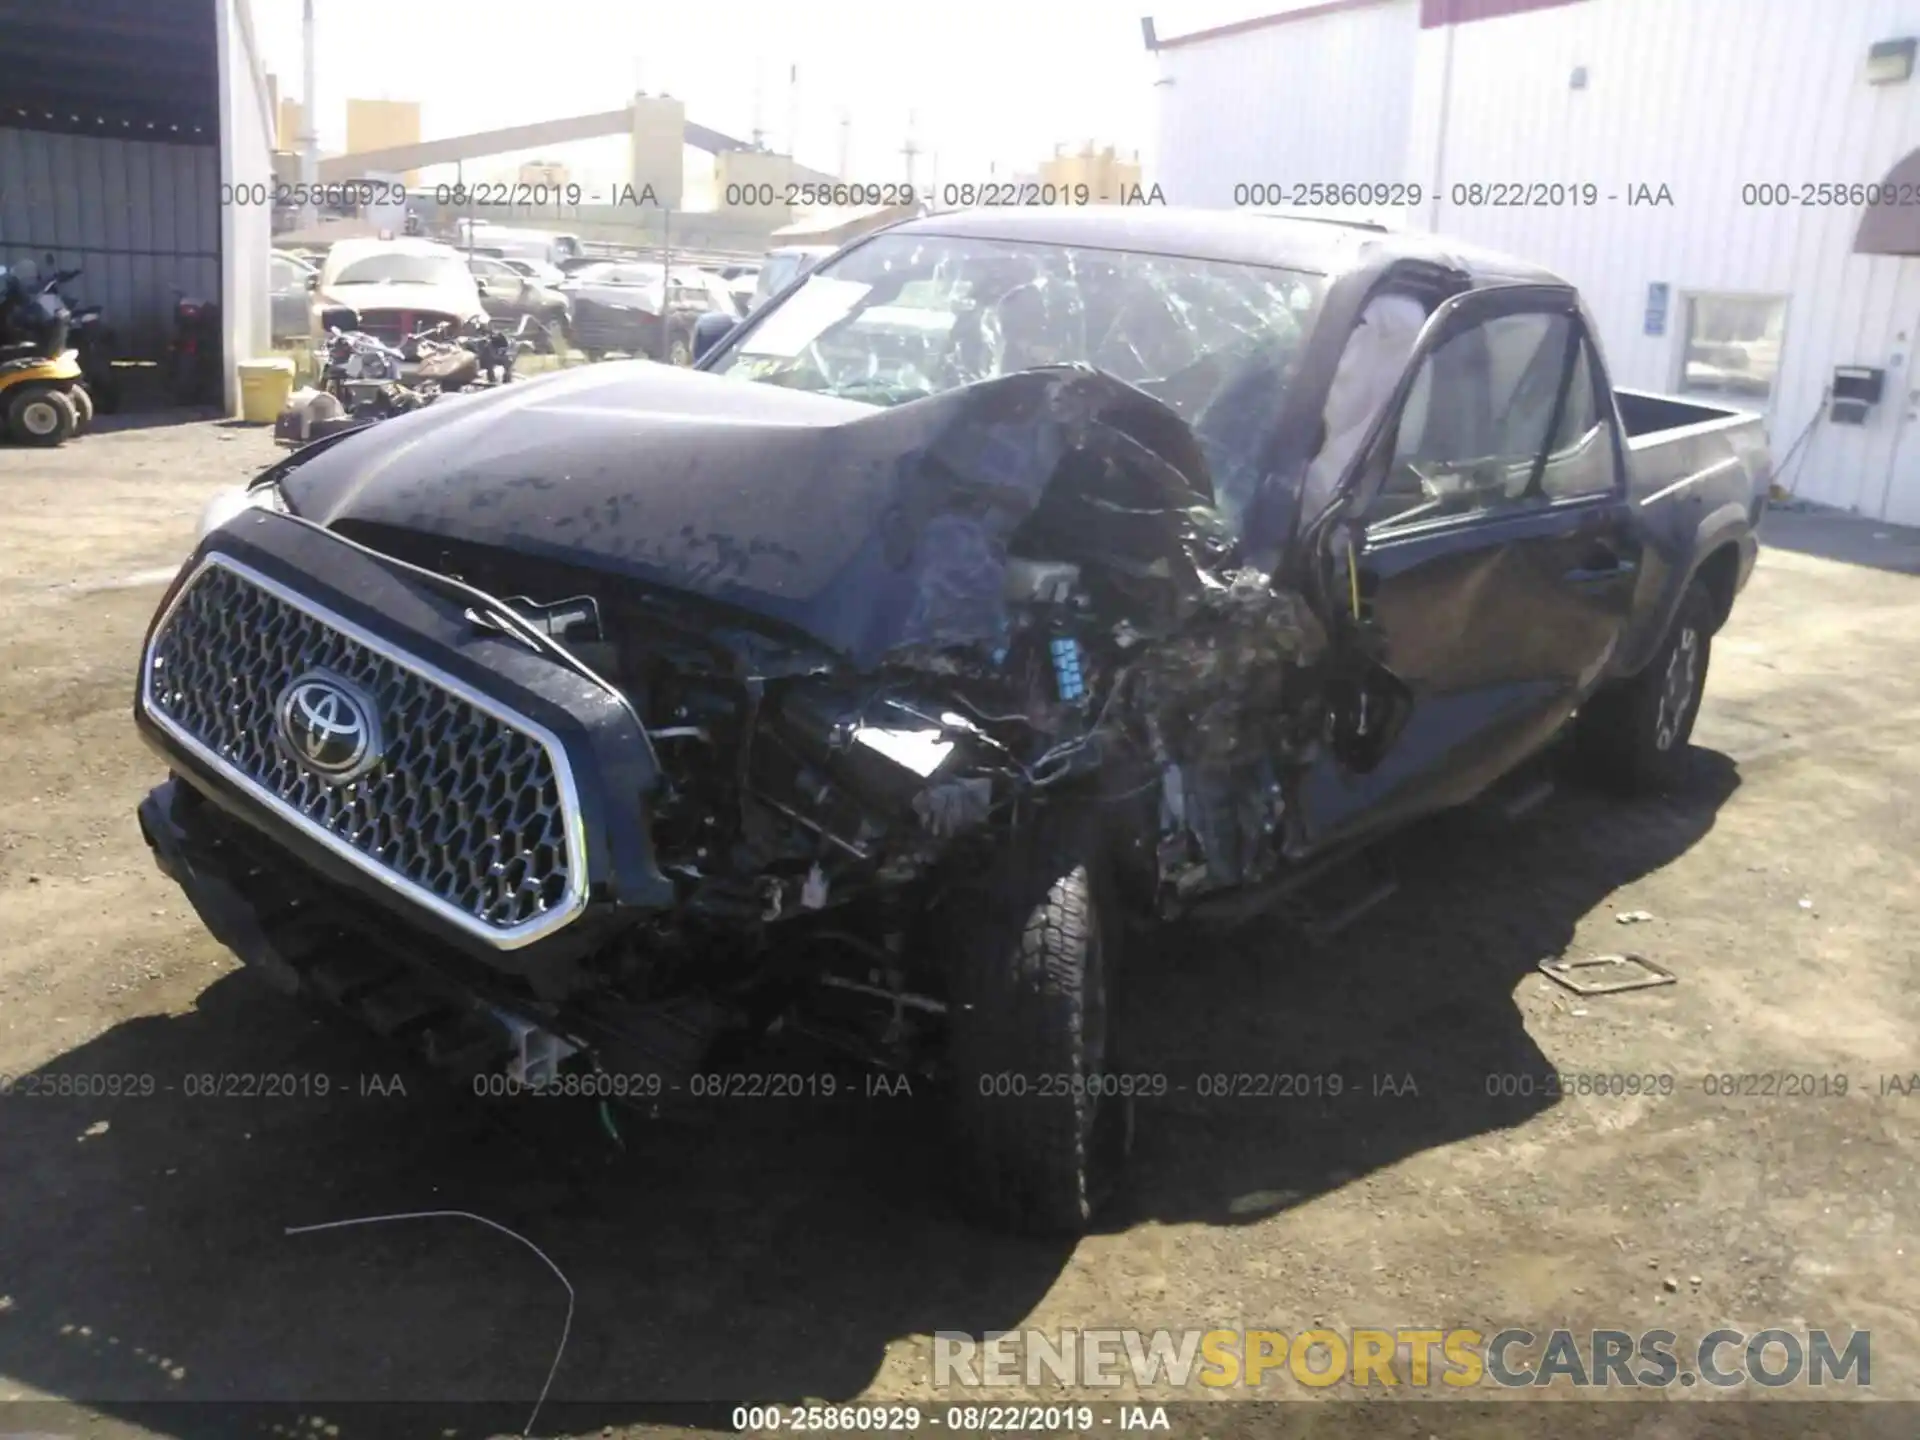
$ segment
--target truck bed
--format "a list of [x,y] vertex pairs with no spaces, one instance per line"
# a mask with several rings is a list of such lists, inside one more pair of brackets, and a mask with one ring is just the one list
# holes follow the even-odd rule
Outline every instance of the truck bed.
[[1723,617],[1751,568],[1757,549],[1755,538],[1771,473],[1765,417],[1758,413],[1646,392],[1618,389],[1614,392],[1626,438],[1629,487],[1646,544],[1632,622],[1622,640],[1617,673],[1633,673],[1649,658],[1665,633],[1686,586],[1696,574],[1707,578]]
[[1685,429],[1717,422],[1761,419],[1755,412],[1705,404],[1695,401],[1650,392],[1616,389],[1614,393],[1625,433],[1631,445],[1664,432]]

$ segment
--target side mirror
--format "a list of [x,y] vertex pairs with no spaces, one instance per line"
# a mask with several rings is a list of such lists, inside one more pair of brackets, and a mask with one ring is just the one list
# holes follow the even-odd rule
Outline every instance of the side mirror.
[[308,274],[306,278],[306,287],[309,292],[317,291],[319,287],[319,272],[316,271]]
[[718,311],[707,311],[696,319],[693,331],[693,356],[696,361],[702,359],[730,334],[738,322],[734,317]]
[[478,293],[484,296],[488,294],[488,283],[483,277],[475,276],[474,280]]
[[356,310],[347,306],[330,306],[323,309],[320,317],[323,330],[357,331],[360,327],[360,318]]

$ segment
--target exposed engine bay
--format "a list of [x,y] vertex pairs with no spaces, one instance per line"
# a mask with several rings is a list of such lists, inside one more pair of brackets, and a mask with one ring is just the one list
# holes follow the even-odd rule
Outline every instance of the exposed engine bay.
[[[646,802],[663,869],[677,881],[686,913],[715,920],[772,922],[915,880],[970,840],[984,843],[1065,786],[1098,782],[1117,823],[1149,815],[1161,909],[1272,873],[1285,852],[1285,774],[1306,759],[1322,728],[1308,676],[1325,651],[1325,634],[1302,598],[1237,562],[1235,539],[1213,506],[1206,462],[1178,417],[1143,391],[1082,367],[1056,367],[993,380],[837,427],[842,435],[882,426],[922,438],[885,476],[874,535],[803,604],[784,603],[774,625],[725,603],[757,560],[717,564],[698,554],[682,564],[710,595],[618,582],[579,565],[344,515],[333,525],[377,549],[442,570],[505,600],[515,614],[628,696],[659,753],[664,787]],[[883,595],[854,614],[834,594],[857,586]]]
[[[496,525],[498,485],[459,496],[427,467],[384,478],[378,453],[349,469],[323,445],[289,458],[269,481],[274,507],[499,602],[466,611],[471,625],[539,647],[617,691],[638,718],[658,759],[658,784],[636,800],[675,904],[639,915],[607,945],[526,976],[541,1003],[563,1003],[609,989],[630,1006],[832,973],[867,1019],[917,993],[937,1010],[938,982],[913,943],[917,916],[945,883],[984,866],[1048,806],[1092,805],[1142,907],[1167,917],[1210,894],[1266,880],[1287,865],[1290,780],[1323,740],[1320,675],[1328,638],[1304,599],[1240,560],[1232,528],[1214,507],[1206,458],[1176,413],[1143,390],[1082,366],[1021,372],[887,410],[852,405],[831,415],[836,453],[871,456],[864,492],[838,498],[839,512],[869,517],[870,532],[830,536],[833,554],[798,586],[774,543],[740,526],[736,552],[716,556],[708,507],[728,486],[724,471],[670,497],[689,512],[680,526],[655,514],[639,565],[603,522],[596,543],[526,544],[533,516]],[[841,1035],[862,1055],[908,1065],[917,1027],[894,1024],[881,1044],[866,1024]],[[541,536],[576,529],[546,486],[534,490]],[[768,394],[774,388],[672,376],[662,383]],[[602,497],[574,494],[583,525],[610,512]],[[689,537],[677,552],[659,546],[661,532]]]

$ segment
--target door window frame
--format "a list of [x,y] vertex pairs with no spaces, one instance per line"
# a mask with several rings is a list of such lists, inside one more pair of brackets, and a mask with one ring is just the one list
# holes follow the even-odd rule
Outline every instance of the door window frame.
[[1596,358],[1599,352],[1577,294],[1570,286],[1519,282],[1478,288],[1449,298],[1436,308],[1423,330],[1394,389],[1336,491],[1336,497],[1314,529],[1322,534],[1343,520],[1355,538],[1370,547],[1436,534],[1508,522],[1527,516],[1614,502],[1624,493],[1625,469],[1617,415],[1610,393],[1603,395],[1604,365],[1592,363],[1590,379],[1601,420],[1612,432],[1613,474],[1609,491],[1558,499],[1542,497],[1520,503],[1437,516],[1375,535],[1364,517],[1372,498],[1364,481],[1378,470],[1382,448],[1395,445],[1401,414],[1427,360],[1454,337],[1506,315],[1540,313],[1566,318],[1573,338],[1585,341]]

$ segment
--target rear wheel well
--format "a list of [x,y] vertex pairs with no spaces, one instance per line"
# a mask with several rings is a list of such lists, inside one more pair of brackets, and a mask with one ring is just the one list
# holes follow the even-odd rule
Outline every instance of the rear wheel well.
[[1739,553],[1737,544],[1727,543],[1714,551],[1704,560],[1695,572],[1696,577],[1706,588],[1712,601],[1712,627],[1715,632],[1723,626],[1730,613],[1734,599],[1739,563]]

